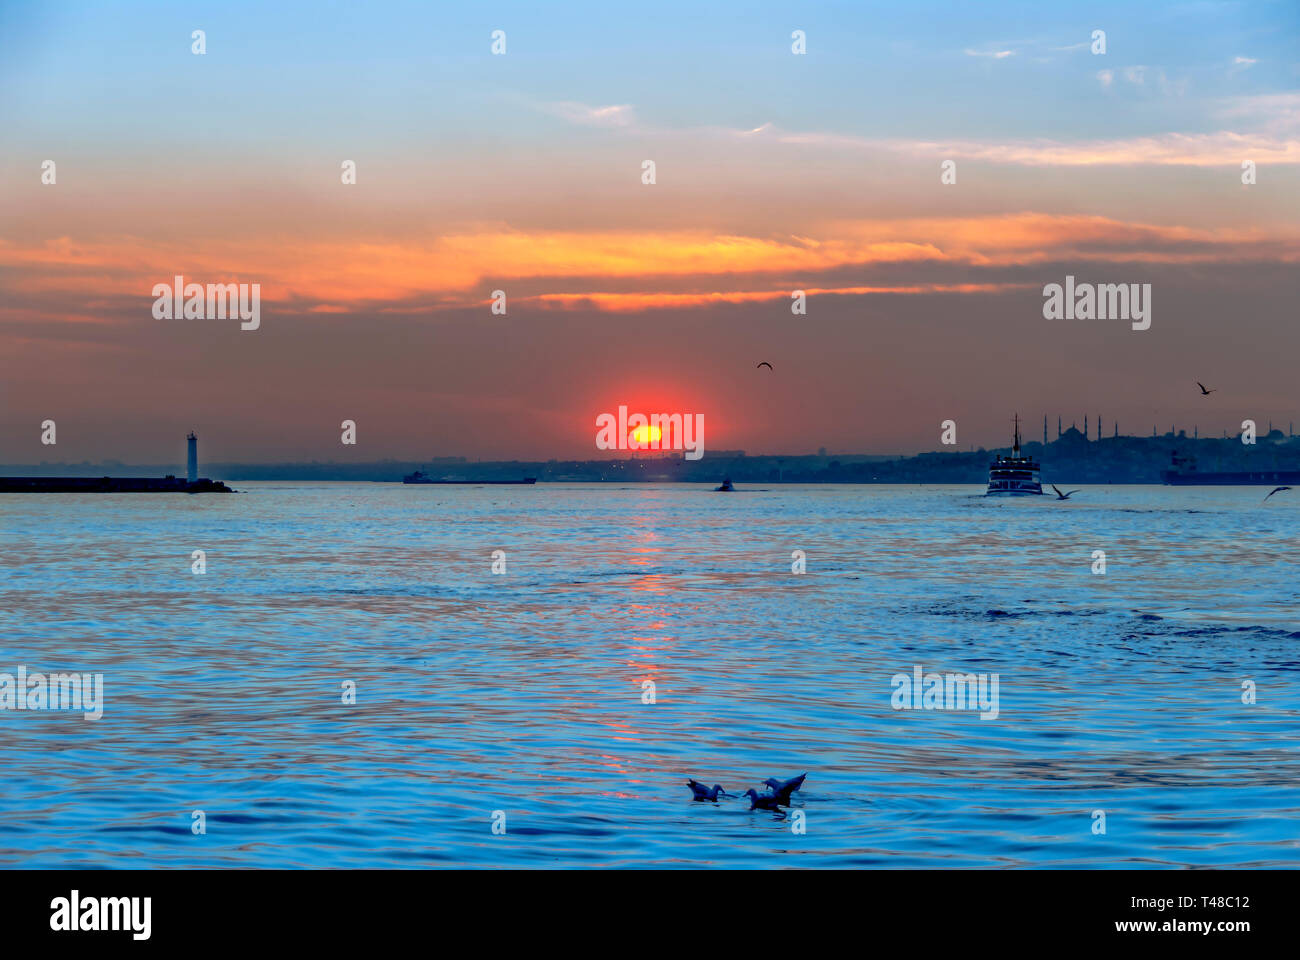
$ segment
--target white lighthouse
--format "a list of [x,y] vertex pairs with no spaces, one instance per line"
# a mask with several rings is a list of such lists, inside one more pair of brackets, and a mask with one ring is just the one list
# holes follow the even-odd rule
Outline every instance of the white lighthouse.
[[187,479],[189,483],[195,483],[198,479],[197,454],[197,439],[194,433],[190,432],[187,437],[188,454],[187,467]]

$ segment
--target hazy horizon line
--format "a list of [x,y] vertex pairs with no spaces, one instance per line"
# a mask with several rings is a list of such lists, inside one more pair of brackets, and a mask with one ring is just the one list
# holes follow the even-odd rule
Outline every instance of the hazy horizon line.
[[[622,463],[644,461],[677,461],[682,459],[680,450],[641,451],[620,457],[508,457],[488,458],[446,454],[433,457],[384,457],[367,460],[284,459],[278,460],[225,458],[205,461],[214,466],[238,466],[279,467],[316,465],[355,468],[377,465],[468,464]],[[997,446],[971,445],[884,454],[846,451],[795,453],[790,452],[774,453],[733,450],[706,451],[704,459],[817,459],[850,458],[866,460],[891,460],[912,458],[929,454],[966,454],[1010,449],[1011,443]],[[0,469],[22,466],[73,467],[87,465],[93,466],[170,467],[174,461],[161,460],[156,462],[134,461],[107,458],[98,460],[44,460],[24,463],[0,461]],[[1115,440],[1156,440],[1167,439],[1208,442],[1240,439],[1238,435],[1199,437],[1184,430],[1177,433],[1170,431],[1148,435],[1123,434],[1085,437],[1088,443]],[[1082,435],[1074,426],[1047,442],[1047,446],[1063,441],[1071,430]],[[1044,446],[1040,438],[1022,440],[1022,447]],[[1297,437],[1275,426],[1271,429],[1289,440]],[[1266,429],[1258,434],[1264,440],[1271,434]],[[183,457],[173,463],[184,465]]]

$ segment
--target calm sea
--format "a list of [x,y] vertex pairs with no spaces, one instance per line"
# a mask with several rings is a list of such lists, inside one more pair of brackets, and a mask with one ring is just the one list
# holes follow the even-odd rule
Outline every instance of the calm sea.
[[[1267,488],[1089,487],[1070,500],[986,500],[975,486],[790,486],[726,495],[687,485],[481,487],[240,482],[240,495],[0,495],[0,672],[102,672],[105,710],[97,722],[69,712],[1,711],[0,865],[28,867],[453,867],[915,867],[1300,866],[1300,610],[1296,565],[1300,491],[1261,500]],[[891,677],[922,671],[999,675],[997,719],[967,710],[893,710]],[[808,771],[792,817],[749,811],[747,802],[691,803],[688,777],[736,791]],[[806,552],[806,574],[791,573],[793,550]],[[196,549],[206,551],[206,574],[190,572]],[[1106,552],[1106,573],[1093,573],[1095,550]]]

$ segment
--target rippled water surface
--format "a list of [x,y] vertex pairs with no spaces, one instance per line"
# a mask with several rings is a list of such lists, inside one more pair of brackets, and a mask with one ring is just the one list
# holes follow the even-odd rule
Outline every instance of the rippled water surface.
[[[0,865],[29,867],[664,866],[790,867],[1047,866],[1300,866],[1297,522],[1300,493],[1279,494],[1263,506],[1261,488],[1090,487],[1071,500],[986,500],[975,487],[789,486],[726,496],[688,485],[484,487],[245,483],[239,495],[0,495],[0,672],[81,670],[104,674],[105,714],[96,722],[71,713],[1,710]],[[999,714],[891,708],[892,676],[927,671],[999,674]],[[741,801],[690,803],[689,776],[736,791],[808,770],[795,803],[807,832]],[[192,550],[206,550],[207,575],[190,573]],[[807,574],[791,573],[794,549],[807,552]],[[505,550],[505,575],[491,574],[493,550]],[[1093,550],[1107,552],[1106,575],[1093,574]],[[207,834],[191,832],[193,810],[205,811]],[[1242,704],[1243,680],[1255,682],[1258,703]],[[343,682],[356,682],[356,704],[342,703]],[[505,811],[505,835],[492,833],[493,811]],[[654,681],[657,703],[642,703],[644,681]],[[1105,811],[1105,834],[1093,834],[1096,810]]]

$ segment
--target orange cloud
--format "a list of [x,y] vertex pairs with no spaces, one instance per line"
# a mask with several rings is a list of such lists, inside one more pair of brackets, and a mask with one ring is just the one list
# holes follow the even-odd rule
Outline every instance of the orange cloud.
[[[1067,260],[1179,263],[1262,261],[1294,262],[1300,258],[1300,236],[1249,229],[1208,229],[1124,222],[1100,216],[1064,216],[1027,212],[1003,216],[826,222],[808,236],[767,237],[715,235],[697,231],[523,231],[491,226],[429,239],[352,241],[325,239],[303,243],[277,236],[205,241],[184,248],[136,237],[111,237],[84,241],[63,237],[31,246],[0,240],[0,266],[15,268],[11,287],[32,294],[75,294],[90,301],[116,294],[150,299],[151,286],[181,273],[189,282],[260,282],[264,301],[301,304],[303,311],[334,312],[427,298],[431,307],[479,304],[493,288],[515,284],[514,296],[558,304],[584,299],[602,309],[631,310],[646,306],[693,306],[715,301],[738,302],[789,295],[789,290],[772,291],[769,277],[813,289],[817,275],[836,269],[895,263],[939,262],[977,266],[1008,266]],[[944,286],[821,286],[820,292],[849,294],[943,292]],[[519,290],[519,281],[566,281],[584,284],[570,291]],[[601,279],[623,283],[640,279],[646,292],[603,290]],[[753,277],[719,291],[716,277]],[[995,286],[974,284],[967,291]]]
[[[566,307],[590,307],[611,312],[635,312],[640,310],[705,306],[710,304],[758,302],[791,299],[792,291],[788,289],[775,290],[737,290],[701,293],[608,292],[554,293],[521,298],[526,301]],[[936,283],[887,286],[807,287],[802,289],[807,296],[828,295],[853,296],[875,294],[905,295],[910,294],[1002,292],[1007,290],[1037,288],[1039,284],[1017,283],[971,283],[949,284]]]

